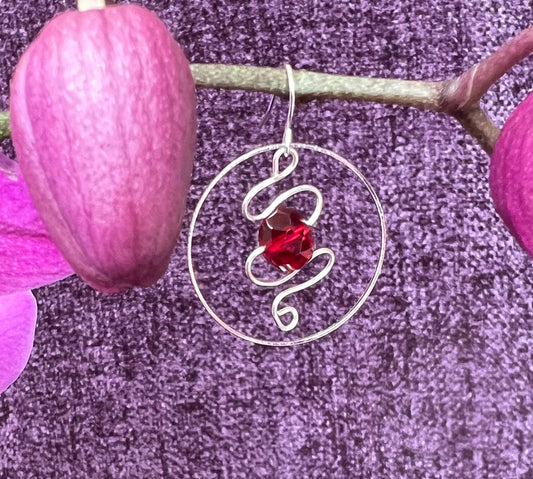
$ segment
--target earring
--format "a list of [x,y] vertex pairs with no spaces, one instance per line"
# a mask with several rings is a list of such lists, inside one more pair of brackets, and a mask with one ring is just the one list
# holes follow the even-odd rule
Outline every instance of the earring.
[[[383,265],[386,242],[386,230],[384,213],[376,192],[360,171],[348,160],[330,150],[314,145],[292,142],[292,123],[295,106],[295,86],[292,68],[287,63],[286,68],[289,91],[289,109],[282,143],[257,147],[232,161],[213,179],[202,194],[192,217],[188,241],[188,265],[192,283],[196,293],[206,310],[218,323],[235,336],[253,343],[271,346],[287,346],[305,343],[324,337],[348,321],[363,305],[371,293],[378,279]],[[268,193],[279,188],[289,178],[294,177],[298,180],[300,157],[305,155],[317,157],[330,163],[335,162],[350,175],[349,180],[358,180],[371,199],[379,220],[379,246],[373,272],[365,287],[353,303],[347,306],[332,321],[328,312],[319,324],[328,323],[316,331],[305,329],[306,333],[295,337],[302,321],[306,320],[292,302],[297,294],[311,288],[318,288],[335,266],[336,256],[332,249],[315,244],[314,228],[320,218],[325,204],[322,192],[313,184],[298,184],[278,193],[268,202],[268,206],[261,211],[253,213],[251,204],[265,198]],[[239,287],[218,287],[223,292],[216,296],[231,296],[245,281],[253,290],[245,293],[252,301],[257,295],[257,289],[273,290],[270,311],[272,318],[259,318],[262,332],[268,332],[274,339],[245,332],[231,324],[227,306],[223,319],[210,300],[205,297],[209,280],[209,266],[203,268],[206,280],[199,279],[197,272],[202,263],[195,255],[202,247],[196,228],[207,203],[214,193],[237,169],[249,164],[256,165],[261,164],[260,158],[266,154],[272,158],[257,174],[260,180],[242,197],[240,214],[248,221],[259,225],[258,243],[255,247],[249,247],[249,254],[233,257],[229,269],[233,272],[240,271]],[[324,263],[322,269],[302,281],[278,292],[280,286],[296,278],[306,270],[311,263]],[[299,196],[314,197],[312,212],[304,217],[294,204]],[[255,271],[265,269],[265,263],[277,269],[277,277],[263,277]],[[217,208],[221,203],[212,199]],[[313,295],[320,300],[321,292]],[[256,320],[256,315],[251,313],[252,319]]]

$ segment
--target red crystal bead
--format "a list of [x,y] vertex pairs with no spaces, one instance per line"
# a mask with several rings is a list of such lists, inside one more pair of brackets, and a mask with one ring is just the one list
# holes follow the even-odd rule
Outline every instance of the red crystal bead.
[[312,228],[303,222],[301,215],[294,209],[280,206],[273,214],[262,222],[259,232],[259,245],[265,247],[264,256],[267,261],[283,271],[292,271],[301,269],[311,258],[314,250],[314,244],[312,234]]

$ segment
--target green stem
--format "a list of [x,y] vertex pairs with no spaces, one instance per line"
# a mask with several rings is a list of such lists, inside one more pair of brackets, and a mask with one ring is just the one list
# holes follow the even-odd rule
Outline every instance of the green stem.
[[10,137],[11,134],[9,118],[9,112],[6,111],[2,112],[0,110],[0,140]]
[[[297,99],[304,101],[315,99],[340,99],[356,101],[365,101],[408,106],[436,111],[441,111],[440,96],[446,82],[417,81],[398,79],[371,78],[320,73],[300,70],[294,70],[294,76]],[[282,96],[288,96],[287,79],[285,69],[249,66],[213,64],[192,64],[191,68],[197,87],[240,90],[262,92]]]
[[496,141],[500,133],[499,129],[490,119],[482,108],[477,103],[467,109],[462,109],[452,113],[452,114],[472,137],[477,140],[481,147],[490,155],[492,154]]

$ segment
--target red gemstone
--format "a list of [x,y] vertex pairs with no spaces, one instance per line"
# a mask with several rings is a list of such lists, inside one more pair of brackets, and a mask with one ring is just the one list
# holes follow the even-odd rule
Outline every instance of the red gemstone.
[[300,214],[294,209],[281,206],[268,218],[262,222],[259,233],[259,246],[265,246],[265,250],[263,254],[266,260],[283,271],[292,271],[301,269],[312,257],[314,246],[311,227],[304,223]]

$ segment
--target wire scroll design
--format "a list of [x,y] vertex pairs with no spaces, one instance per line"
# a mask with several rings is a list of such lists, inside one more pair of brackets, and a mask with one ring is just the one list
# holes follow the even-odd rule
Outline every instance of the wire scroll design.
[[[320,191],[316,187],[306,184],[293,187],[274,198],[267,208],[258,214],[253,214],[250,210],[250,204],[258,193],[288,177],[297,167],[299,159],[298,151],[288,144],[276,150],[273,156],[271,176],[250,189],[242,202],[242,213],[249,220],[253,222],[264,220],[272,215],[276,210],[280,206],[291,197],[304,192],[309,192],[315,195],[316,199],[315,209],[309,218],[302,221],[309,226],[314,226],[319,218],[323,208],[323,197]],[[313,252],[310,262],[321,256],[328,256],[328,261],[324,268],[316,275],[303,283],[288,288],[279,293],[274,299],[271,308],[273,317],[278,327],[284,332],[288,332],[294,329],[299,321],[299,313],[295,307],[291,306],[280,307],[282,301],[291,295],[304,290],[315,285],[327,276],[335,264],[335,253],[329,248],[319,248]],[[245,264],[246,275],[255,285],[263,287],[276,287],[289,281],[297,275],[301,270],[289,271],[278,279],[266,280],[256,277],[253,271],[253,265],[255,260],[265,252],[265,246],[259,246],[248,257]],[[292,161],[280,172],[280,160],[282,156]],[[281,316],[290,315],[290,321],[283,321]]]
[[229,317],[225,311],[223,315],[217,311],[204,294],[209,288],[198,280],[195,267],[196,261],[193,253],[195,241],[195,232],[197,224],[207,200],[224,178],[229,175],[242,164],[252,161],[259,155],[264,153],[275,152],[284,147],[284,144],[274,144],[262,146],[250,151],[235,159],[223,168],[208,185],[200,197],[192,217],[188,238],[187,253],[188,267],[194,289],[203,306],[214,320],[230,333],[241,339],[257,344],[275,347],[284,347],[307,343],[325,337],[342,326],[361,309],[373,290],[378,280],[383,266],[386,247],[386,233],[385,216],[380,201],[373,187],[359,170],[350,161],[334,152],[318,146],[300,143],[292,143],[293,148],[298,151],[302,150],[315,152],[341,164],[357,179],[362,182],[374,203],[379,221],[380,235],[379,248],[374,269],[370,279],[358,298],[348,310],[342,313],[325,328],[301,337],[288,337],[281,340],[255,336],[234,327],[229,321],[235,321],[235,317]]

